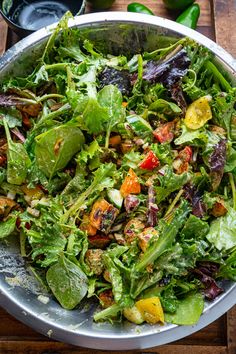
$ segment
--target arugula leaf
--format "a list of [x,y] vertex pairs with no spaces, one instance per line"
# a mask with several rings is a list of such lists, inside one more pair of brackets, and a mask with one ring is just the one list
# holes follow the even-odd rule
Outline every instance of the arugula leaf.
[[62,255],[59,257],[58,262],[50,267],[47,272],[46,277],[47,282],[52,292],[59,302],[63,308],[70,310],[79,304],[86,294],[88,289],[88,281],[86,276],[82,270],[78,266]]
[[236,246],[236,212],[233,208],[229,207],[226,215],[219,217],[216,219],[212,221],[209,232],[206,237],[208,241],[212,243],[217,249],[221,251],[222,249],[227,250],[231,249],[232,247]]
[[107,163],[109,164],[104,164],[99,167],[93,174],[94,178],[92,182],[88,188],[80,195],[76,202],[72,205],[70,209],[65,212],[61,219],[61,223],[66,223],[69,218],[70,217],[76,214],[83,205],[86,204],[86,200],[93,194],[97,195],[97,197],[100,193],[102,191],[106,188],[112,188],[114,184],[114,180],[109,177],[113,177],[113,176],[115,172],[115,165],[112,163]]
[[193,293],[181,300],[177,300],[177,305],[176,312],[174,313],[165,313],[165,321],[176,324],[181,325],[193,325],[197,323],[201,315],[204,308],[204,304],[203,297],[200,293]]
[[171,247],[174,240],[179,230],[183,225],[190,210],[187,202],[184,200],[177,209],[174,214],[171,223],[165,225],[158,239],[151,243],[151,244],[143,254],[139,260],[136,264],[133,269],[134,273],[140,273],[145,269],[147,265],[151,264],[167,250]]
[[114,262],[114,261],[110,255],[109,256],[109,252],[105,252],[103,255],[103,258],[104,264],[106,268],[109,272],[109,274],[111,278],[112,287],[114,296],[116,302],[118,302],[121,300],[123,293],[123,285],[122,276],[119,269],[118,268]]
[[38,167],[47,175],[45,176],[52,178],[56,172],[63,169],[68,163],[75,154],[79,151],[81,147],[84,142],[84,137],[80,129],[76,127],[67,125],[61,125],[45,132],[35,138],[36,142],[35,149],[35,155]]
[[97,96],[98,101],[101,106],[107,109],[109,116],[109,117],[106,128],[106,140],[105,147],[108,148],[109,144],[109,140],[110,134],[112,130],[117,124],[121,123],[125,120],[124,109],[122,106],[122,101],[123,101],[121,92],[120,91],[116,86],[112,85],[107,85],[101,90],[99,92]]
[[21,185],[25,180],[27,175],[28,169],[30,166],[31,162],[25,148],[23,144],[13,142],[10,133],[7,123],[5,118],[4,117],[3,121],[8,143],[7,160],[7,179],[8,183],[19,185]]
[[7,237],[12,234],[15,229],[16,221],[16,216],[12,216],[11,218],[5,221],[1,221],[0,224],[0,239],[6,238]]

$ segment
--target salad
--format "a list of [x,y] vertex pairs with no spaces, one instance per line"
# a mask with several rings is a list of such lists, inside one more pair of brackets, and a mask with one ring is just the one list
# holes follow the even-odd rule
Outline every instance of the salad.
[[12,77],[1,82],[0,105],[0,238],[6,240],[13,236],[19,241],[21,254],[36,277],[58,301],[63,308],[70,310],[91,297],[99,305],[94,315],[94,321],[130,321],[137,324],[146,322],[152,324],[168,322],[183,325],[191,325],[197,322],[204,308],[204,301],[212,301],[224,291],[222,280],[236,281],[236,189],[235,185],[236,167],[236,91],[215,63],[213,55],[209,50],[188,38],[177,40],[151,52],[138,53],[131,56],[104,54],[97,49],[95,44],[82,36],[78,29],[68,29],[63,19],[48,42],[33,71],[26,77]]

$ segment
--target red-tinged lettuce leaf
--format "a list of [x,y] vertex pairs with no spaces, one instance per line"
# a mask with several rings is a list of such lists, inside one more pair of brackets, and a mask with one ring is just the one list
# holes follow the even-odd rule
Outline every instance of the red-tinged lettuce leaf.
[[192,207],[192,214],[197,217],[200,218],[204,217],[204,216],[206,212],[206,206],[204,203],[202,199],[203,195],[202,194],[194,185],[188,184],[184,186],[184,195],[185,199],[189,201],[191,203]]
[[204,273],[204,267],[201,267],[201,270],[197,269],[194,269],[193,273],[194,273],[204,286],[204,293],[205,297],[209,300],[214,300],[217,296],[223,292],[223,289],[219,287],[214,279],[210,276]]
[[170,87],[175,83],[179,81],[182,77],[186,75],[188,68],[190,64],[190,61],[185,50],[183,49],[173,55],[168,59],[161,62],[157,62],[152,60],[148,61],[144,69],[143,79],[153,82],[161,82],[167,86]]
[[226,139],[222,139],[214,148],[212,153],[210,156],[209,161],[210,171],[212,182],[212,186],[213,190],[216,190],[220,184],[222,178],[224,173],[224,170],[226,162]]
[[128,70],[118,70],[112,67],[107,67],[99,74],[98,79],[100,83],[100,87],[102,88],[106,86],[107,85],[115,85],[123,95],[129,95],[131,91],[132,87],[131,86],[131,79]]
[[3,107],[10,107],[18,105],[25,105],[27,101],[27,99],[25,102],[24,98],[20,97],[15,95],[16,96],[4,94],[0,94],[0,106]]
[[156,195],[154,187],[151,185],[148,190],[148,203],[147,221],[148,226],[149,226],[153,227],[157,225],[157,213],[159,209],[156,203]]
[[175,101],[182,110],[184,115],[187,105],[183,93],[181,85],[181,80],[187,73],[188,68],[190,64],[190,61],[185,50],[183,49],[178,52],[174,54],[166,60],[160,62],[152,61],[148,61],[144,69],[143,79],[148,81],[155,82],[159,82],[168,88],[172,99]]

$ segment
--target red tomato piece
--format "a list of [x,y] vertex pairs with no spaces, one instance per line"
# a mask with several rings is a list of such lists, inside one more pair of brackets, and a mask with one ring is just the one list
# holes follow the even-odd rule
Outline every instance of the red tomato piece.
[[160,126],[156,129],[153,132],[154,137],[161,143],[170,142],[173,140],[174,136],[174,135],[173,131],[175,126],[175,122],[173,121],[171,122],[169,122]]
[[147,154],[144,159],[139,165],[139,166],[141,169],[152,170],[158,166],[159,166],[160,163],[159,160],[152,150],[150,150]]
[[186,162],[190,162],[192,158],[192,148],[190,146],[186,146],[183,150],[180,151],[178,156],[182,161]]

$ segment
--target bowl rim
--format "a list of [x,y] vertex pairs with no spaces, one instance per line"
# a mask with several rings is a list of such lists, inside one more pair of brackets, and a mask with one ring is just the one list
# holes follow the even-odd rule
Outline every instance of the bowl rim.
[[[208,325],[226,312],[236,303],[236,283],[218,299],[217,299],[205,310],[197,324],[193,326],[181,326],[171,325],[168,330],[163,331],[153,328],[152,332],[147,334],[135,333],[129,336],[107,335],[102,335],[94,337],[92,333],[78,333],[71,331],[65,330],[60,324],[51,322],[46,319],[40,318],[34,313],[18,303],[11,293],[0,287],[0,305],[18,319],[44,335],[52,338],[79,346],[104,350],[117,350],[140,349],[148,348],[168,343],[184,337],[193,333]],[[193,30],[169,20],[160,17],[141,14],[136,14],[124,12],[102,12],[78,16],[69,21],[69,27],[85,26],[90,26],[101,23],[112,23],[116,22],[129,24],[127,23],[154,25],[173,31],[184,36],[188,36],[209,49],[225,64],[233,76],[236,72],[236,60],[222,48],[214,42],[203,35]],[[51,31],[57,26],[53,24],[34,33],[19,42],[7,51],[0,60],[0,73],[15,58],[28,47],[41,41],[50,35]]]

